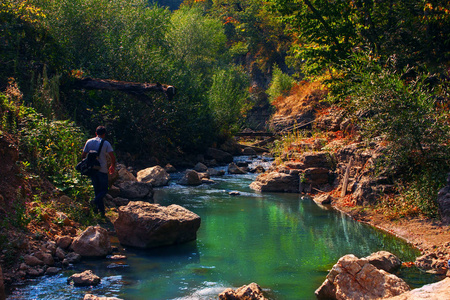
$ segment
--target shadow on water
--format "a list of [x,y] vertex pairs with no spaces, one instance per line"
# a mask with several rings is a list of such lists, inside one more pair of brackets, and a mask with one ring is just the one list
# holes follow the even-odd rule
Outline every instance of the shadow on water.
[[[404,261],[413,261],[419,252],[403,241],[386,233],[357,222],[340,213],[320,207],[310,199],[297,194],[256,193],[248,187],[257,175],[227,175],[213,179],[216,184],[193,187],[178,186],[174,180],[169,186],[155,190],[154,202],[162,205],[179,204],[198,214],[202,220],[196,241],[181,245],[145,250],[122,248],[120,252],[128,257],[123,260],[87,260],[58,276],[38,279],[12,293],[9,299],[80,299],[88,291],[97,295],[113,296],[132,300],[165,299],[215,299],[220,292],[229,287],[237,287],[253,282],[258,283],[274,299],[315,299],[314,290],[321,285],[330,269],[341,256],[351,253],[361,258],[379,250],[390,251]],[[67,276],[90,268],[103,279],[101,285],[94,288],[76,288],[66,284]],[[398,274],[414,287],[438,280],[415,269],[401,269]],[[239,196],[228,195],[230,191],[240,192]]]

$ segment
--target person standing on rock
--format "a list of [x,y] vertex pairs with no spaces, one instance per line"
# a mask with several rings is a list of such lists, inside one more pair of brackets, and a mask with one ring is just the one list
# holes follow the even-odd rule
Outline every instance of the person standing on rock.
[[96,137],[87,140],[82,153],[83,160],[91,150],[98,151],[98,150],[103,139],[104,141],[101,150],[98,156],[98,159],[100,163],[100,171],[94,172],[91,176],[92,184],[94,189],[95,197],[91,204],[93,207],[95,213],[100,213],[103,218],[105,215],[105,209],[103,199],[106,195],[108,191],[108,176],[107,155],[109,155],[111,163],[109,170],[109,174],[114,174],[116,165],[116,160],[115,155],[113,149],[111,145],[108,141],[104,140],[106,136],[107,132],[105,126],[98,126],[96,129]]

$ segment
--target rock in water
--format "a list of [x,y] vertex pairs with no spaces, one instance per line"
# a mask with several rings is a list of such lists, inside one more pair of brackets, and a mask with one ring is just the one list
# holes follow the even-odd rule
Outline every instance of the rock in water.
[[251,284],[243,286],[235,290],[231,289],[232,288],[227,289],[220,294],[219,295],[219,300],[266,300],[268,299],[264,297],[261,287],[257,284],[255,283],[251,283]]
[[119,216],[114,224],[117,235],[121,244],[139,248],[150,248],[182,243],[195,240],[197,231],[199,229],[201,221],[200,217],[194,213],[178,205],[171,205],[167,207],[140,201],[130,202],[127,206],[119,207]]
[[72,282],[73,280],[74,286],[94,286],[98,285],[101,281],[101,279],[90,270],[87,270],[81,273],[74,274],[68,278],[68,282],[69,284],[71,280]]
[[188,169],[184,174],[183,177],[177,182],[181,185],[189,185],[194,186],[202,184],[202,180],[198,172],[197,171]]

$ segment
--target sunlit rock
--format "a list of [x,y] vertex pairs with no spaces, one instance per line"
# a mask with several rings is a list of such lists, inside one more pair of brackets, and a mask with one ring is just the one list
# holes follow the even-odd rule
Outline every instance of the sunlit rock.
[[117,235],[121,244],[134,247],[143,248],[149,248],[182,243],[195,240],[197,231],[199,229],[201,221],[200,217],[194,213],[178,205],[171,205],[167,207],[140,201],[131,202],[127,205],[119,208],[119,215],[114,225]]
[[163,186],[168,185],[169,179],[170,181],[170,176],[168,172],[163,168],[160,166],[155,166],[153,167],[147,168],[143,170],[140,170],[137,174],[137,180],[140,182],[150,183],[155,187]]
[[224,291],[220,294],[219,295],[219,300],[264,300],[268,299],[264,297],[263,292],[261,288],[258,284],[254,283],[252,283],[248,285],[245,285],[235,290],[229,288]]
[[99,276],[95,275],[91,270],[86,270],[85,272],[79,273],[74,274],[67,279],[67,283],[73,282],[74,286],[95,286],[99,284],[100,284],[101,280]]
[[265,173],[258,176],[255,181],[250,184],[250,188],[257,191],[264,192],[298,192],[299,184],[299,176],[289,174],[281,173],[274,171],[273,172]]
[[326,205],[331,204],[333,200],[333,197],[331,195],[327,194],[321,194],[314,197],[313,198],[314,202],[318,203],[316,204]]
[[318,299],[376,299],[396,296],[410,290],[409,286],[401,279],[396,276],[385,271],[377,268],[366,259],[360,259],[351,254],[346,255],[339,259],[327,276],[323,284],[315,292]]
[[83,232],[79,236],[75,238],[71,246],[74,252],[84,257],[104,257],[111,251],[111,247],[110,238],[107,230],[99,226],[90,226]]
[[437,299],[435,300],[442,299],[450,299],[450,278],[447,277],[443,280],[438,282],[426,285],[420,288],[415,289],[397,296],[386,299],[393,300],[414,300],[431,299],[429,300]]

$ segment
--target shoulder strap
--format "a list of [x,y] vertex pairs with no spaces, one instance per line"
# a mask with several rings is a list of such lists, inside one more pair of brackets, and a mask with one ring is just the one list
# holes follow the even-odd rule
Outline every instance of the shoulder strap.
[[100,153],[105,140],[103,139],[102,138],[98,151],[97,151],[99,155]]

